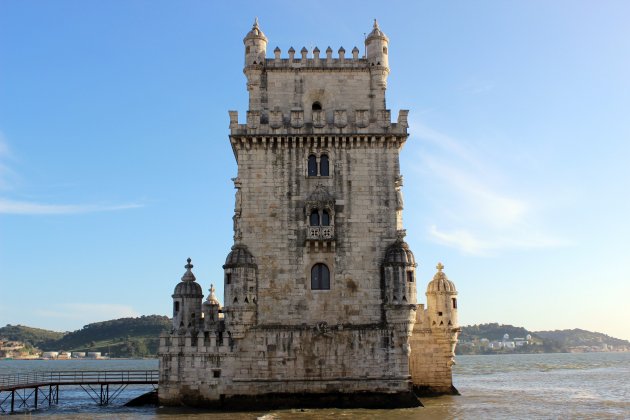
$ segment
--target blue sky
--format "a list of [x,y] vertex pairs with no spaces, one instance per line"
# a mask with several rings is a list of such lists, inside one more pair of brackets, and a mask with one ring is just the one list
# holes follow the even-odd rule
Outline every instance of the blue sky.
[[183,274],[186,257],[191,257],[204,291],[213,283],[222,297],[222,264],[230,247],[236,167],[228,140],[228,109],[239,110],[242,119],[247,107],[242,40],[256,15],[269,40],[268,57],[277,45],[285,53],[290,48],[360,47],[375,17],[390,40],[389,109],[410,109],[410,137],[402,152],[407,239],[419,262],[420,297],[439,260],[460,291],[460,323],[502,322],[538,329],[586,328],[630,340],[630,245],[629,200],[630,163],[630,4],[624,1],[566,1],[348,2],[48,1],[0,1],[0,324],[21,324],[69,331],[90,322],[125,316],[170,313],[172,290]]

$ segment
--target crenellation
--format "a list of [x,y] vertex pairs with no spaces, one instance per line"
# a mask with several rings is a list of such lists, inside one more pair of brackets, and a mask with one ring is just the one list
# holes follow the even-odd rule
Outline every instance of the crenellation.
[[442,271],[443,265],[427,288],[427,305],[417,303],[416,259],[404,239],[402,183],[399,154],[408,137],[408,110],[401,110],[395,123],[384,101],[388,73],[388,40],[376,23],[366,40],[366,57],[360,58],[357,46],[348,59],[342,46],[335,59],[329,46],[324,60],[316,46],[310,59],[304,46],[298,59],[292,46],[285,60],[276,46],[273,59],[265,58],[267,39],[256,21],[245,39],[245,67],[249,104],[244,125],[238,122],[238,111],[229,111],[230,141],[239,170],[234,179],[235,201],[233,218],[234,243],[224,263],[224,298],[222,307],[211,286],[206,301],[187,261],[186,272],[173,292],[173,328],[160,336],[160,375],[159,398],[161,403],[246,408],[274,407],[279,394],[287,405],[311,406],[342,397],[359,406],[418,406],[413,390],[452,394],[451,368],[458,331],[456,289]]

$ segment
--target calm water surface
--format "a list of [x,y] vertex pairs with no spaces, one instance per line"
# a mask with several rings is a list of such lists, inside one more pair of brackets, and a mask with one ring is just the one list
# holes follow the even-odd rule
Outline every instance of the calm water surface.
[[[394,419],[470,419],[505,418],[534,419],[597,418],[630,419],[630,353],[589,353],[577,354],[502,355],[492,356],[458,356],[454,372],[454,382],[462,395],[422,399],[424,408],[391,410],[287,410],[253,413],[213,413],[177,408],[127,408],[119,405],[147,391],[152,387],[129,387],[113,405],[108,407],[97,407],[81,389],[61,388],[58,406],[10,418],[18,418],[30,415],[58,418],[82,419],[87,418],[152,418],[195,419],[210,418],[220,420],[257,419]],[[38,370],[98,370],[157,369],[157,360],[105,360],[101,361],[74,360],[70,361],[0,361],[0,373],[14,373]]]

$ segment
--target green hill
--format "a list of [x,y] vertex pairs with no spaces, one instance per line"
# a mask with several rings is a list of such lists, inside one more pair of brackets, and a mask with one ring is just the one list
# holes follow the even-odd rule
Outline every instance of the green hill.
[[45,350],[88,351],[99,351],[112,357],[147,357],[156,355],[159,343],[159,334],[172,326],[169,318],[165,316],[150,315],[137,318],[125,318],[88,324],[81,329],[67,334],[57,340],[44,343],[41,348]]
[[536,334],[545,340],[552,340],[556,342],[560,345],[567,348],[588,347],[603,347],[603,345],[615,348],[624,347],[630,348],[630,341],[614,338],[602,333],[588,331],[580,329],[572,329],[570,330],[538,331]]
[[[485,354],[508,353],[542,353],[596,351],[630,351],[630,341],[617,339],[604,334],[579,329],[547,331],[530,331],[522,327],[493,323],[461,327],[463,328],[459,336],[459,343],[456,348],[457,354]],[[524,338],[529,334],[532,339],[529,343],[513,348],[489,348],[489,342],[502,341],[504,334],[508,334],[511,341],[517,338]]]
[[0,328],[0,338],[13,341],[20,341],[31,345],[35,347],[39,347],[44,343],[58,340],[63,337],[66,333],[19,325],[13,325],[9,324]]
[[461,341],[470,341],[477,339],[486,338],[491,341],[500,341],[506,333],[512,338],[520,337],[524,338],[528,333],[535,337],[535,333],[529,331],[522,327],[516,327],[511,325],[494,323],[490,323],[488,324],[482,324],[462,327],[462,331],[459,337]]
[[64,333],[22,326],[16,326],[8,325],[0,329],[0,338],[18,341],[26,342],[44,351],[99,351],[112,357],[151,357],[156,355],[159,344],[159,334],[163,331],[171,328],[171,320],[165,316],[152,315],[135,318],[124,318],[85,325],[82,329],[72,332]]

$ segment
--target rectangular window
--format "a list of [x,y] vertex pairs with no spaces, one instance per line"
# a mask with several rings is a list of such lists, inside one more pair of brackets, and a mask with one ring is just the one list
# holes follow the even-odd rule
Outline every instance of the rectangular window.
[[411,282],[415,281],[413,279],[413,272],[411,271],[407,271],[407,281],[411,283]]
[[452,305],[453,309],[457,309],[457,300],[456,298],[452,298]]
[[226,273],[226,284],[231,284],[231,273]]

